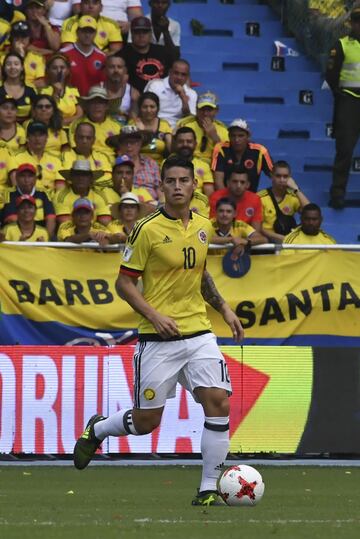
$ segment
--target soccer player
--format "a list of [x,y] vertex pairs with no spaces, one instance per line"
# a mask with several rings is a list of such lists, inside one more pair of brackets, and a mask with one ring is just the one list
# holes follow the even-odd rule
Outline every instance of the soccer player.
[[[209,241],[212,235],[212,225],[208,219],[190,211],[190,203],[196,186],[193,163],[177,157],[164,161],[161,174],[161,186],[165,200],[164,207],[139,221],[130,235],[124,251],[116,286],[119,293],[141,317],[139,328],[139,338],[134,357],[134,409],[119,411],[108,418],[97,415],[91,417],[84,432],[74,447],[74,464],[77,469],[85,468],[106,436],[144,435],[154,430],[160,423],[166,399],[175,396],[176,383],[180,382],[203,407],[205,419],[201,442],[203,461],[202,477],[199,491],[193,500],[193,505],[220,505],[222,501],[217,492],[217,480],[229,447],[229,396],[231,389],[226,363],[218,347],[206,313],[205,301],[222,314],[225,321],[231,328],[234,338],[238,343],[243,337],[243,331],[240,321],[220,295],[205,267]],[[135,286],[140,275],[143,282],[143,294]]]

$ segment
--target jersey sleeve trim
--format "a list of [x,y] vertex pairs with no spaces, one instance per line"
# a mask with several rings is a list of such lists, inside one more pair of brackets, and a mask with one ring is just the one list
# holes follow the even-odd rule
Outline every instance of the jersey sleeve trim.
[[120,268],[120,273],[127,275],[131,277],[139,277],[141,276],[143,272],[141,270],[137,270],[132,268],[126,267],[128,266],[121,265]]

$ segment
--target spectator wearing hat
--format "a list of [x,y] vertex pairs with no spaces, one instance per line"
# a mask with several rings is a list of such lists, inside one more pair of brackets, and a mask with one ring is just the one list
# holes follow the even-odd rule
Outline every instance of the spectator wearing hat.
[[9,47],[7,52],[14,52],[20,55],[23,60],[25,73],[25,83],[30,86],[40,87],[44,84],[45,64],[44,56],[34,51],[31,46],[30,27],[27,21],[21,20],[14,23],[11,27]]
[[151,21],[146,17],[137,17],[131,21],[131,28],[132,42],[127,44],[120,53],[126,62],[129,78],[129,83],[141,93],[143,92],[146,85],[149,81],[167,76],[170,67],[175,59],[171,51],[162,46],[151,43],[152,37],[152,28]]
[[230,171],[234,165],[240,166],[248,171],[251,191],[256,192],[258,188],[259,180],[262,171],[269,177],[273,166],[272,160],[266,147],[257,143],[250,142],[251,133],[248,125],[246,121],[242,119],[236,119],[230,125],[228,129],[229,141],[216,144],[213,151],[211,167],[214,172],[216,188],[221,189],[226,186]]
[[114,100],[109,112],[121,125],[125,125],[129,119],[136,116],[137,108],[137,103],[140,96],[139,92],[128,83],[128,74],[126,64],[124,59],[118,55],[110,55],[112,56],[107,56],[105,64],[105,79],[104,86],[107,92],[107,96],[112,100]]
[[149,5],[151,9],[150,14],[145,15],[151,20],[152,26],[152,43],[163,46],[171,50],[172,50],[174,57],[179,57],[180,53],[181,33],[180,23],[167,16],[167,12],[171,4],[171,0],[149,0]]
[[70,220],[73,207],[75,201],[80,198],[88,198],[92,203],[94,207],[94,213],[93,220],[98,222],[106,226],[111,219],[111,215],[105,200],[101,193],[93,188],[95,180],[103,175],[103,171],[92,171],[90,162],[87,160],[76,160],[70,169],[64,170],[60,170],[60,175],[67,181],[68,185],[63,189],[56,193],[53,200],[57,217],[58,224]]
[[[13,98],[3,94],[0,98],[0,148],[5,148],[7,152],[11,153],[16,152],[20,145],[24,145],[26,138],[24,128],[16,120],[17,109],[16,100]],[[0,176],[1,174],[1,166],[0,168]]]
[[93,202],[89,199],[84,197],[74,201],[70,220],[62,222],[59,227],[57,237],[58,241],[76,243],[93,242],[97,242],[101,245],[105,245],[108,244],[106,227],[95,221],[94,220],[94,214],[95,210]]
[[30,40],[32,48],[34,51],[44,55],[49,54],[59,49],[60,45],[60,34],[57,27],[51,25],[47,15],[48,10],[46,0],[28,0],[25,6],[25,10],[26,20],[30,29]]
[[210,164],[213,150],[216,144],[220,142],[224,142],[228,140],[228,132],[226,126],[221,122],[215,118],[219,110],[217,96],[211,92],[207,92],[199,95],[196,108],[196,115],[186,117],[178,121],[177,127],[187,126],[192,128],[196,134],[197,144],[194,155]]
[[214,192],[209,199],[210,205],[210,216],[215,218],[216,212],[216,202],[222,198],[227,198],[233,200],[236,205],[236,219],[251,225],[257,232],[261,232],[262,216],[262,207],[260,197],[249,190],[250,183],[247,170],[235,165],[230,173],[229,180],[226,188]]
[[327,66],[326,79],[333,93],[334,99],[334,121],[333,125],[336,148],[329,204],[333,208],[339,210],[345,208],[345,196],[352,160],[352,156],[360,134],[360,7],[357,3],[353,8],[350,16],[351,30],[348,36],[340,38],[331,50]]
[[45,190],[51,199],[53,192],[57,187],[56,182],[60,180],[59,186],[62,186],[62,179],[59,175],[59,171],[61,167],[61,161],[56,155],[46,150],[46,146],[48,135],[48,128],[44,123],[35,121],[30,121],[27,127],[27,140],[25,145],[21,148],[11,157],[10,164],[10,177],[14,186],[16,182],[16,171],[22,163],[30,163],[36,168],[36,189],[41,190]]
[[[286,236],[283,241],[284,244],[307,245],[307,244],[320,245],[331,245],[336,244],[336,240],[330,235],[326,233],[321,229],[322,217],[321,208],[317,205],[313,203],[309,203],[303,207],[301,215],[301,224]],[[284,251],[288,254],[290,251]],[[303,252],[310,252],[305,250]]]
[[91,17],[95,21],[93,41],[97,48],[104,52],[113,54],[121,49],[123,45],[122,35],[119,27],[114,20],[100,14],[102,10],[102,4],[101,0],[81,0],[80,5],[80,13],[67,19],[62,26],[61,41],[63,47],[77,42],[79,38],[77,29],[81,28],[83,17]]
[[112,206],[111,211],[114,219],[107,227],[107,231],[112,235],[109,239],[110,243],[125,243],[140,215],[140,203],[137,195],[132,192],[126,192],[121,197],[120,201]]
[[77,125],[84,122],[84,121],[93,125],[95,129],[95,141],[93,145],[93,149],[103,153],[107,156],[112,163],[114,156],[113,151],[106,143],[107,138],[118,134],[121,128],[120,124],[110,116],[109,111],[112,101],[108,96],[105,88],[100,86],[95,86],[89,89],[89,95],[80,97],[80,103],[84,111],[84,115],[70,125],[69,133],[70,145],[74,147],[74,135]]
[[57,106],[63,117],[63,126],[66,127],[78,118],[82,116],[83,112],[79,102],[79,90],[74,86],[70,85],[71,71],[71,67],[69,59],[64,55],[60,53],[56,53],[47,59],[45,77],[45,86],[39,90],[42,95],[50,95],[55,99]]
[[105,77],[103,69],[106,57],[105,53],[96,47],[94,42],[97,26],[96,20],[90,16],[81,16],[77,22],[76,37],[75,43],[65,44],[60,52],[66,56],[70,63],[70,68],[71,76],[70,80],[71,84],[77,88],[81,96],[87,96],[90,88],[103,82]]
[[16,52],[9,52],[5,57],[1,68],[2,78],[2,84],[0,87],[0,100],[3,100],[7,96],[12,98],[15,100],[17,109],[17,121],[22,122],[28,118],[30,114],[32,100],[36,97],[36,93],[33,88],[25,84],[25,74],[23,58]]
[[107,138],[107,144],[114,149],[117,156],[128,155],[134,164],[134,178],[133,182],[135,187],[142,187],[146,188],[154,199],[158,200],[162,198],[162,194],[160,190],[160,172],[158,164],[152,159],[142,154],[140,149],[149,141],[149,133],[140,130],[137,126],[124,126],[119,135],[114,136]]
[[134,163],[128,155],[123,155],[116,158],[112,171],[112,187],[106,187],[102,190],[102,194],[106,200],[109,207],[120,202],[121,196],[125,193],[131,192],[136,195],[140,203],[143,214],[151,213],[153,211],[157,204],[153,197],[147,189],[143,187],[136,187],[133,185],[134,171]]
[[189,115],[195,115],[196,111],[197,93],[187,85],[190,75],[190,65],[185,59],[179,59],[174,62],[170,68],[168,77],[148,82],[144,90],[155,93],[158,97],[160,102],[159,113],[159,118],[167,120],[170,124],[172,128],[175,128],[176,124],[180,119]]
[[23,195],[27,195],[33,197],[36,203],[35,224],[46,228],[50,237],[53,237],[56,225],[56,217],[54,207],[52,203],[45,192],[37,190],[35,186],[36,182],[36,168],[30,163],[22,163],[15,172],[16,182],[16,186],[8,190],[8,201],[5,205],[2,211],[1,220],[5,225],[17,221],[17,211],[16,202],[19,197]]
[[[244,251],[250,249],[252,245],[257,245],[267,243],[267,238],[258,232],[249,224],[241,220],[236,219],[236,204],[232,198],[220,198],[216,203],[216,214],[211,220],[214,233],[209,243],[220,245],[232,244],[235,248],[235,254],[242,255]],[[210,251],[213,254],[223,254],[225,250],[216,250],[216,252]]]
[[103,173],[94,183],[94,187],[101,189],[112,185],[112,164],[107,154],[94,150],[95,138],[95,128],[93,124],[85,121],[77,123],[74,134],[74,142],[75,146],[63,153],[62,157],[63,169],[70,169],[73,162],[77,160],[88,160],[90,163],[92,171],[102,171]]
[[263,216],[262,231],[265,236],[272,242],[277,243],[282,243],[285,235],[290,232],[291,228],[296,227],[295,219],[281,218],[282,222],[279,223],[278,216],[279,211],[287,217],[292,217],[297,213],[301,213],[301,209],[306,205],[309,204],[309,200],[301,190],[296,182],[291,176],[290,165],[285,161],[277,161],[273,166],[271,174],[272,186],[257,193],[261,200]]
[[19,196],[16,200],[17,217],[17,221],[6,225],[0,233],[0,237],[1,241],[25,241],[32,242],[39,241],[44,242],[49,241],[49,236],[46,228],[37,225],[35,221],[36,207],[36,200],[30,195],[24,195]]
[[123,35],[129,33],[130,21],[135,18],[143,15],[141,0],[102,0],[103,9],[102,10],[103,15],[115,21],[120,28]]

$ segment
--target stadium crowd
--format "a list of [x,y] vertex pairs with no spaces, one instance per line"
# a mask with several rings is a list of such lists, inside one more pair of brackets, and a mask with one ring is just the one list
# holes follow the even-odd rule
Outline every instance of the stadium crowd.
[[[291,174],[290,165],[284,161],[274,163],[266,147],[251,140],[251,130],[246,119],[236,118],[227,126],[217,118],[220,109],[217,96],[210,90],[197,93],[193,88],[190,63],[181,57],[181,29],[179,23],[167,16],[171,0],[149,0],[150,12],[145,16],[139,0],[18,0],[16,9],[8,10],[7,19],[0,19],[0,62],[1,66],[0,109],[0,241],[41,241],[98,242],[102,245],[124,242],[138,218],[148,214],[163,203],[160,175],[161,163],[170,155],[175,154],[193,163],[197,186],[192,201],[192,210],[212,219],[215,244],[231,243],[240,254],[252,244],[272,242],[295,241],[294,230],[302,231],[299,237],[304,241],[304,231],[293,217],[311,202]],[[335,243],[333,239],[321,231],[308,226],[308,233],[322,243]],[[258,192],[260,173],[269,176],[269,187]],[[310,213],[319,211],[315,205],[310,205]]]

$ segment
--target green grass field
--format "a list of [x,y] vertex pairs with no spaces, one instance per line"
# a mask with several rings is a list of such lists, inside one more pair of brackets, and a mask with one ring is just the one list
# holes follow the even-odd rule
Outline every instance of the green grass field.
[[360,468],[286,467],[257,467],[263,476],[266,487],[263,499],[258,506],[249,508],[215,507],[206,509],[190,505],[200,474],[200,467],[143,467],[93,466],[80,473],[70,467],[5,467],[0,467],[0,539],[113,539],[117,538],[218,539],[268,538],[295,539],[357,539],[360,535]]

